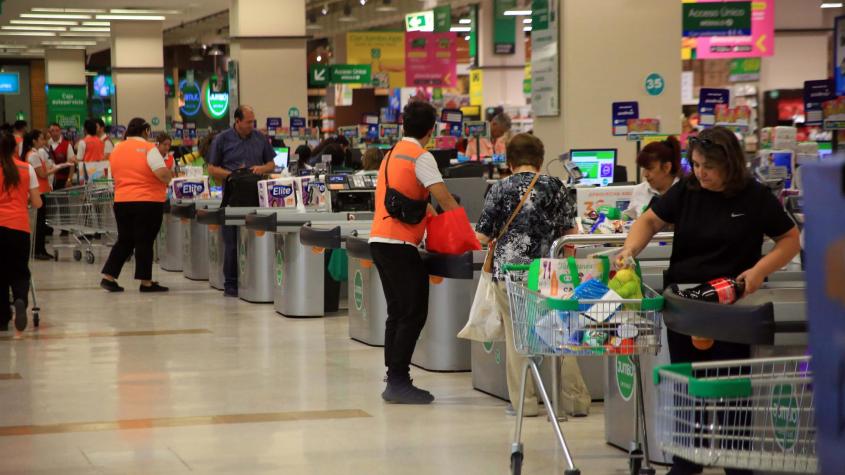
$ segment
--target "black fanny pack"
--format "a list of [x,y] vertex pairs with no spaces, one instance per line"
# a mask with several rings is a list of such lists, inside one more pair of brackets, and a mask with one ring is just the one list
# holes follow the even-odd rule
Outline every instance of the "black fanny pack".
[[393,149],[388,154],[384,170],[385,176],[386,191],[384,205],[389,216],[407,224],[418,224],[425,218],[429,202],[426,200],[416,200],[408,197],[397,190],[390,187],[388,175],[389,163]]

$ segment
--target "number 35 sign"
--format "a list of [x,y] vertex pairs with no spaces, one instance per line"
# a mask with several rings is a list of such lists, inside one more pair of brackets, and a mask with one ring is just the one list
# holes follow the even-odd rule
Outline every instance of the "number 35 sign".
[[652,96],[657,96],[661,95],[665,87],[665,80],[660,74],[656,73],[650,73],[646,78],[644,84],[645,89],[648,94]]

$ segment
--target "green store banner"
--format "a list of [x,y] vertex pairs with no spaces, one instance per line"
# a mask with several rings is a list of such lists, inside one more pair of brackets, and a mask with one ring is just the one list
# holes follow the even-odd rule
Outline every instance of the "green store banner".
[[442,5],[444,6],[435,7],[433,11],[434,17],[434,32],[449,32],[451,27],[451,6],[447,5]]
[[683,3],[683,37],[738,36],[752,36],[751,19],[752,1],[747,1]]
[[87,109],[86,86],[67,86],[47,85],[47,123],[57,123],[63,128],[75,127],[77,130],[81,130],[83,122],[88,115]]
[[757,81],[760,79],[761,65],[761,58],[739,58],[731,60],[730,67],[730,74],[729,78],[730,82],[746,82]]
[[331,75],[331,83],[336,84],[370,84],[371,80],[371,65],[367,64],[339,64],[330,66]]
[[504,16],[504,12],[515,9],[517,4],[516,0],[494,0],[494,17],[493,24],[494,54],[511,55],[515,53],[516,43],[516,16]]

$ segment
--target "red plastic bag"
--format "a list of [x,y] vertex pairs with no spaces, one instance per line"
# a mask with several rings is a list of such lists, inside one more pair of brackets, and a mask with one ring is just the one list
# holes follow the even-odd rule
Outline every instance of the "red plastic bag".
[[469,221],[464,208],[460,207],[428,218],[427,225],[427,231],[426,248],[429,252],[454,255],[476,250],[481,250],[481,246]]

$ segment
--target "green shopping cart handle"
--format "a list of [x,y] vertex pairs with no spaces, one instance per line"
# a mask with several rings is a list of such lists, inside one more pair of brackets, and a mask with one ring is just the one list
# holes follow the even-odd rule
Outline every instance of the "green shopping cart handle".
[[530,264],[506,264],[502,266],[502,271],[506,272],[527,271],[530,270],[531,266]]
[[707,399],[750,397],[752,394],[751,378],[742,378],[718,380],[703,380],[692,376],[693,372],[692,363],[677,363],[655,367],[653,371],[653,379],[655,385],[659,385],[661,380],[661,371],[673,374],[687,380],[687,392],[689,396]]

